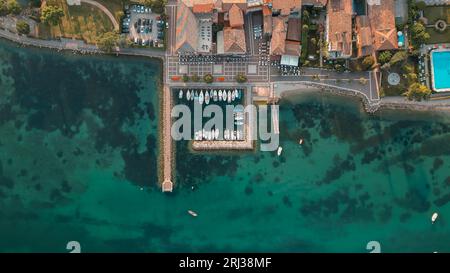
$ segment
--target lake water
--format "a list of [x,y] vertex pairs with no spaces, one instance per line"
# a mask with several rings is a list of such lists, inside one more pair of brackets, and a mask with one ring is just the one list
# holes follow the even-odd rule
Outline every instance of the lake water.
[[[218,252],[366,252],[367,241],[380,241],[382,252],[450,252],[449,216],[450,212],[450,116],[442,114],[385,111],[374,115],[363,114],[359,101],[347,98],[311,94],[282,100],[280,108],[280,120],[282,155],[278,158],[275,152],[217,153],[191,153],[187,142],[176,142],[176,190],[172,195],[163,194],[156,188],[158,144],[158,87],[160,83],[161,65],[157,62],[132,58],[77,56],[34,49],[24,49],[5,42],[0,42],[0,252],[64,252],[68,241],[79,241],[84,252]],[[435,210],[441,214],[434,226],[429,218]],[[186,213],[189,208],[200,215],[195,219]],[[299,138],[304,138],[304,145],[298,145]]]

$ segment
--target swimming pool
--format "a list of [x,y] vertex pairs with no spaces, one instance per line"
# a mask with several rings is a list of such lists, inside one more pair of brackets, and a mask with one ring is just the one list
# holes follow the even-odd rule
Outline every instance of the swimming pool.
[[439,92],[450,91],[450,49],[438,49],[431,52],[431,62],[432,82],[432,86],[434,91]]

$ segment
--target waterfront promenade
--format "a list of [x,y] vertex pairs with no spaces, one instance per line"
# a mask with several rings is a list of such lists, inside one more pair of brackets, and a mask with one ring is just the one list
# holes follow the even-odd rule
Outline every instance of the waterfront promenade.
[[[16,34],[0,28],[0,37],[17,43],[24,46],[33,46],[35,47],[52,49],[60,51],[65,50],[77,52],[87,54],[104,54],[107,53],[99,49],[96,45],[88,44],[81,40],[76,40],[63,38],[55,40],[44,40],[30,37],[23,35]],[[163,61],[165,58],[165,51],[158,49],[150,49],[128,48],[122,48],[116,51],[111,54],[122,55],[139,56],[162,59]]]

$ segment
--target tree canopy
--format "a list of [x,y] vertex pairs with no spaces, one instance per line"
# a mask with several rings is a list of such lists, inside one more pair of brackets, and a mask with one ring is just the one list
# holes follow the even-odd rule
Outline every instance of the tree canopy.
[[426,31],[426,29],[424,25],[420,22],[416,22],[412,25],[411,30],[411,36],[414,47],[417,48],[422,44],[426,43],[430,38],[429,32],[428,34]]
[[18,0],[0,0],[0,16],[2,16],[10,14],[18,14],[22,11],[22,7],[21,6],[17,1]]
[[64,11],[59,7],[55,6],[45,6],[41,11],[41,21],[47,24],[49,24],[55,26],[59,24],[60,20],[64,15]]
[[379,54],[378,58],[381,64],[383,64],[387,63],[391,60],[392,56],[392,53],[389,51],[384,51]]
[[16,23],[16,28],[18,33],[28,35],[30,32],[30,26],[26,21],[20,20]]
[[204,75],[204,81],[207,83],[212,83],[214,80],[213,76],[211,74],[208,74]]
[[112,52],[118,45],[120,37],[116,32],[107,32],[103,34],[97,39],[97,44],[100,49],[109,53],[110,52]]
[[410,100],[415,100],[420,101],[423,99],[428,99],[431,94],[431,90],[426,86],[422,84],[416,82],[416,83],[411,84],[408,90],[405,94],[409,101]]
[[247,80],[247,78],[245,74],[241,73],[239,73],[238,75],[237,73],[236,80],[237,82],[242,83],[246,82]]
[[144,5],[150,7],[153,12],[161,14],[162,13],[164,13],[164,9],[166,4],[167,4],[167,0],[143,0]]
[[374,60],[373,56],[366,56],[363,61],[362,63],[363,65],[365,70],[370,69],[374,64]]

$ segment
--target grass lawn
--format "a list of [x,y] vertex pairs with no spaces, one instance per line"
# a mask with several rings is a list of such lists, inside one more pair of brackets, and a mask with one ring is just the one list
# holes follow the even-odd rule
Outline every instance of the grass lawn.
[[120,18],[117,16],[118,12],[123,11],[123,8],[125,4],[129,4],[131,2],[128,0],[95,0],[104,6],[115,16],[117,21],[120,22]]
[[437,20],[442,19],[450,23],[450,6],[427,6],[424,10],[424,15],[428,20],[428,24],[434,24]]
[[435,29],[436,28],[427,27],[426,31],[430,34],[430,38],[429,43],[449,43],[450,41],[450,26],[448,26],[444,32],[440,32]]
[[[428,20],[428,26],[426,30],[430,35],[430,39],[429,43],[446,43],[450,42],[450,6],[429,6],[424,9],[424,15]],[[448,25],[446,30],[443,32],[438,31],[433,27],[430,26],[433,25],[440,19],[446,21]]]
[[43,23],[39,24],[39,38],[54,38],[61,37],[81,39],[85,40],[88,43],[95,43],[98,36],[105,32],[112,31],[114,30],[113,24],[108,17],[100,10],[92,5],[84,4],[80,6],[69,6],[66,4],[66,0],[49,0],[46,2],[50,5],[56,5],[61,7],[64,11],[65,15],[62,19],[60,25],[56,26],[49,26]]

